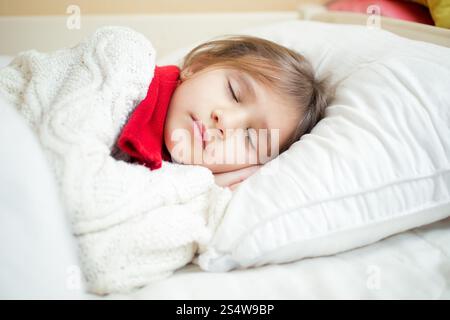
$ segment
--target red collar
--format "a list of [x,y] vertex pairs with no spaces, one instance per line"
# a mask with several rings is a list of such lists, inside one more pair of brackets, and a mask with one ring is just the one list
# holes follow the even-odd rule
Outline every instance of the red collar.
[[171,161],[171,157],[164,143],[164,125],[170,100],[177,85],[179,77],[180,70],[177,66],[169,65],[170,66],[155,67],[154,75],[148,90],[147,95],[134,110],[128,121],[125,125],[118,139],[117,145],[122,151],[131,156],[133,160],[137,161],[153,170],[160,168],[162,164],[162,160],[167,161]]

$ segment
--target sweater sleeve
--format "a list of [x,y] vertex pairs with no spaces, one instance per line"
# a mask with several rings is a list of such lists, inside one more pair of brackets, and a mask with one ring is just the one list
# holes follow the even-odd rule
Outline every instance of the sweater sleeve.
[[207,236],[207,231],[203,217],[196,213],[205,211],[208,203],[207,194],[205,193],[187,203],[162,206],[119,225],[96,232],[83,235],[78,237],[78,244],[80,248],[80,262],[82,263],[88,291],[98,294],[105,294],[113,292],[125,293],[135,288],[166,277],[170,275],[177,269],[182,267],[191,261],[195,253],[196,247],[196,241]]
[[79,145],[71,149],[67,155],[63,181],[64,200],[66,200],[75,234],[80,235],[89,232],[93,232],[116,225],[162,206],[174,205],[187,202],[199,195],[209,192],[214,185],[214,178],[212,173],[209,169],[199,166],[174,164],[164,161],[160,169],[152,171],[143,166],[114,159],[109,155],[109,149],[99,141],[93,144],[92,137],[88,143]]
[[[161,169],[151,171],[146,167],[114,159],[111,155],[114,143],[132,108],[145,97],[155,69],[155,52],[150,42],[142,35],[128,28],[106,27],[99,29],[86,43],[83,51],[82,62],[85,67],[79,71],[79,75],[89,74],[89,87],[96,89],[85,97],[79,96],[72,100],[66,110],[55,113],[50,125],[43,126],[41,136],[49,145],[56,146],[54,139],[56,135],[66,141],[70,141],[69,147],[59,149],[64,158],[64,166],[62,170],[62,188],[74,231],[78,235],[96,231],[114,226],[158,207],[187,202],[199,195],[207,192],[214,184],[214,177],[210,170],[201,166],[185,165],[163,162]],[[71,74],[67,80],[73,81]],[[90,92],[82,88],[81,92]],[[87,117],[85,111],[90,110]]]
[[[168,276],[178,269],[191,261],[199,245],[203,246],[208,243],[224,212],[231,195],[231,190],[216,185],[211,171],[205,167],[172,163],[163,161],[161,169],[150,171],[147,167],[115,159],[111,155],[115,139],[124,123],[124,115],[128,113],[130,104],[136,104],[145,97],[150,80],[148,67],[154,69],[154,53],[139,40],[134,40],[136,35],[128,36],[128,31],[120,31],[127,35],[118,42],[116,31],[109,37],[109,30],[105,30],[106,34],[100,38],[110,38],[97,53],[110,59],[100,62],[107,70],[102,72],[103,78],[98,80],[102,93],[95,92],[94,96],[103,97],[98,104],[93,104],[92,100],[71,102],[76,110],[91,109],[88,118],[60,114],[60,122],[52,122],[52,126],[44,126],[41,135],[53,144],[54,132],[62,132],[71,147],[59,149],[64,159],[62,173],[62,189],[74,232],[78,236],[79,254],[89,291],[99,294],[114,292],[124,292]],[[72,123],[67,119],[84,119],[83,126],[77,121],[73,122],[77,129],[58,128],[61,123]],[[88,54],[84,59],[87,66],[95,65]],[[125,45],[129,53],[122,53]],[[149,61],[153,64],[149,66],[144,61]]]
[[145,97],[155,69],[155,51],[150,41],[134,30],[124,27],[107,26],[98,29],[90,36],[72,48],[66,48],[49,53],[40,53],[34,50],[21,53],[7,69],[1,71],[5,76],[0,84],[0,90],[9,100],[14,102],[33,127],[54,170],[75,234],[79,235],[111,227],[136,216],[162,206],[186,202],[196,196],[208,191],[214,183],[212,172],[206,168],[198,166],[188,166],[164,162],[160,169],[152,171],[145,167],[114,159],[111,155],[112,148],[131,110]]

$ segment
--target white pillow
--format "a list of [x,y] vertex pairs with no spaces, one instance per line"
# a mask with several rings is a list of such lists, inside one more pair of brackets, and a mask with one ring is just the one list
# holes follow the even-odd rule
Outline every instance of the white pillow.
[[[319,76],[332,72],[332,83],[337,84],[336,98],[327,109],[325,119],[319,122],[310,134],[304,136],[287,151],[263,167],[267,171],[261,170],[242,183],[231,200],[224,217],[212,240],[197,260],[201,268],[210,271],[219,271],[293,261],[301,258],[332,254],[369,244],[396,233],[450,216],[450,69],[450,49],[399,37],[386,31],[357,26],[298,21],[291,21],[243,32],[272,40],[298,51],[311,61]],[[166,63],[178,61],[185,49],[162,61]]]

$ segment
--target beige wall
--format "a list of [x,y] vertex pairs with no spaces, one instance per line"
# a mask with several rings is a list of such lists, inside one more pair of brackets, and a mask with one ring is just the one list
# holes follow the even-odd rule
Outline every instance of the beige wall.
[[144,14],[167,13],[208,12],[237,12],[260,11],[295,11],[298,5],[302,3],[324,3],[328,0],[0,0],[0,16],[19,15],[65,15],[68,5],[79,5],[82,14]]

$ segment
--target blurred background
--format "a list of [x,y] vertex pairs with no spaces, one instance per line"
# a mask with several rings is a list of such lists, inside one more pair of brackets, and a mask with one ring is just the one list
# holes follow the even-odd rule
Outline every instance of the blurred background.
[[81,7],[86,14],[144,14],[167,13],[206,12],[239,12],[262,11],[295,11],[299,3],[310,3],[323,4],[327,2],[326,0],[312,0],[308,1],[296,0],[41,0],[37,1],[23,0],[0,0],[0,11],[2,15],[57,15],[65,12],[65,8],[71,5],[77,5]]
[[333,12],[337,15],[328,15],[326,22],[338,22],[340,15],[345,14],[347,24],[354,17],[360,16],[359,23],[365,23],[368,15],[380,16],[401,21],[406,21],[441,28],[450,28],[450,0],[273,0],[56,0],[0,0],[0,55],[14,55],[23,50],[34,48],[41,51],[47,51],[76,44],[101,25],[126,25],[141,32],[150,39],[157,50],[159,58],[164,56],[175,49],[222,34],[232,33],[248,28],[276,22],[297,19],[307,19],[318,12]]

